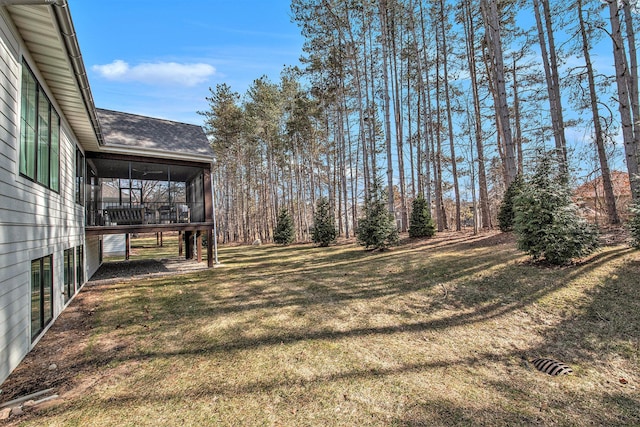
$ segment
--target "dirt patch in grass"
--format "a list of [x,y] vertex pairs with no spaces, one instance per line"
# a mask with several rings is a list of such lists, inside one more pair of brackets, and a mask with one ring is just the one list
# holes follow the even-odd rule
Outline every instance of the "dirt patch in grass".
[[157,260],[151,259],[136,259],[108,262],[102,265],[92,278],[89,284],[104,283],[114,283],[133,280],[137,280],[154,277],[159,277],[203,270],[207,268],[206,262],[201,263],[191,260],[187,260],[179,258],[165,258]]
[[[323,249],[305,245],[220,248],[223,268],[88,284],[2,387],[1,401],[53,386],[61,397],[46,408],[30,410],[4,424],[43,425],[411,425],[640,425],[640,255],[624,246],[609,246],[575,265],[548,269],[528,262],[528,258],[517,251],[511,234],[438,233],[432,240],[407,240],[390,251],[372,253],[350,243]],[[572,366],[573,375],[553,377],[537,371],[529,361],[539,356],[557,360]]]
[[95,370],[96,363],[90,363],[86,356],[86,350],[92,341],[93,317],[99,305],[101,287],[87,286],[74,300],[51,327],[37,345],[14,371],[2,386],[1,402],[5,402],[21,396],[52,388],[63,394],[72,390],[76,385],[75,376]]
[[[114,259],[104,263],[46,333],[36,346],[3,384],[0,396],[0,403],[51,388],[64,399],[76,399],[89,392],[94,384],[104,379],[105,375],[112,377],[119,375],[112,370],[101,374],[101,367],[107,366],[111,361],[122,355],[124,350],[130,347],[132,338],[102,339],[97,343],[94,334],[94,327],[97,323],[94,315],[100,307],[102,294],[107,289],[114,289],[112,285],[123,285],[138,280],[171,276],[207,270],[206,262],[202,263],[177,257],[157,259],[146,258],[136,259],[134,256],[142,254],[148,256],[158,248],[152,237],[138,239],[132,260],[122,260]],[[174,241],[169,241],[167,247],[175,249],[178,244]],[[58,399],[52,403],[60,403]]]

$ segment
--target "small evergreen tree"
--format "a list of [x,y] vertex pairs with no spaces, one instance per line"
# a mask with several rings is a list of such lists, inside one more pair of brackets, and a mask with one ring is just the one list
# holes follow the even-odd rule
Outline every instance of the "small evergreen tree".
[[435,233],[435,226],[427,202],[421,194],[412,202],[412,211],[410,219],[409,236],[413,238],[428,237],[432,237]]
[[363,246],[367,249],[371,248],[383,250],[398,243],[399,235],[394,217],[389,212],[387,208],[387,196],[385,191],[381,190],[380,179],[376,179],[372,185],[366,198],[363,212],[364,216],[358,220],[358,226],[356,229],[356,236],[359,244]]
[[273,239],[276,244],[287,245],[293,243],[295,239],[294,226],[293,221],[287,209],[282,208],[278,216],[276,228],[274,231],[274,235]]
[[570,188],[566,178],[560,171],[554,156],[548,155],[540,158],[535,173],[529,182],[524,183],[521,191],[514,199],[514,209],[515,213],[514,230],[517,235],[518,248],[528,253],[535,259],[543,258],[553,264],[565,264],[573,258],[585,256],[597,250],[598,242],[597,230],[583,218],[579,216],[576,205],[572,201]]
[[497,217],[500,230],[504,232],[512,231],[514,224],[515,214],[513,206],[515,196],[517,196],[522,190],[523,182],[522,175],[518,174],[507,189],[505,193],[499,209]]
[[316,207],[316,211],[314,214],[314,224],[311,232],[312,236],[312,241],[322,247],[327,247],[336,240],[337,234],[335,219],[331,213],[328,199],[325,197],[321,197],[317,202]]

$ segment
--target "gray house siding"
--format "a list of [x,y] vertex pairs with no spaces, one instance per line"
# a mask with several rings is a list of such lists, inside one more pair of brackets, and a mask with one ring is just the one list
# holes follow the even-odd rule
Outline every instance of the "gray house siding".
[[100,243],[103,237],[97,236],[87,236],[85,243],[85,278],[89,278],[94,275],[100,266],[101,262],[99,255],[99,251]]
[[108,235],[104,236],[104,256],[124,256],[126,253],[126,236],[123,234],[115,234],[113,235]]
[[[197,225],[197,232],[212,232],[213,207],[208,177],[214,154],[202,129],[198,126],[94,108],[67,2],[63,0],[53,5],[34,2],[0,6],[0,383],[2,383],[44,334],[70,301],[65,291],[65,271],[79,272],[83,282],[99,269],[104,245],[103,224],[93,223],[87,226],[85,219],[99,216],[90,208],[91,216],[85,217],[85,206],[76,203],[76,151],[80,150],[94,162],[117,158],[120,162],[174,165],[184,176],[182,182],[196,184],[191,176],[199,176],[198,191],[191,199],[200,204],[200,217],[191,216],[191,223],[175,224],[176,230]],[[27,64],[31,74],[24,73],[35,96],[31,98],[32,117],[37,116],[39,106],[52,107],[60,118],[59,153],[59,191],[52,190],[56,183],[55,179],[46,187],[20,174],[20,146],[23,63]],[[36,287],[32,297],[32,276],[36,277],[36,284],[43,284],[31,270],[35,272],[52,273],[52,320],[45,304],[38,306],[46,292]],[[133,126],[111,144],[106,141],[104,129],[112,136],[118,132],[118,126],[127,123]],[[65,257],[72,253],[78,262],[79,247],[83,249],[82,264],[65,269]],[[44,171],[35,173],[37,162],[30,158],[28,172],[32,177],[49,179]],[[56,135],[56,128],[50,127],[41,134]],[[41,93],[47,94],[48,102],[39,103]],[[84,284],[76,280],[75,293]],[[33,122],[33,132],[38,131],[38,122]],[[208,261],[212,264],[213,256],[209,253]]]
[[[85,243],[84,228],[84,208],[76,204],[74,191],[75,173],[74,168],[76,140],[49,90],[4,12],[0,9],[0,251],[0,383],[5,379],[44,334],[46,327],[33,341],[31,337],[31,261],[49,255],[53,255],[53,320],[57,317],[64,308],[65,300],[63,292],[64,275],[64,250],[85,244],[85,278],[98,268],[97,253],[98,239],[94,238],[89,244]],[[60,193],[55,192],[19,175],[19,141],[21,70],[24,57],[61,118],[60,155]]]

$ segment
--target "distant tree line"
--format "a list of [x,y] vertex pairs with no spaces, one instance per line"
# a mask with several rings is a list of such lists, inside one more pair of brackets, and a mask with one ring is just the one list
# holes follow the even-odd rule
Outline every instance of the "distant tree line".
[[[293,223],[294,241],[312,241],[317,202],[325,199],[339,236],[353,237],[381,178],[387,210],[399,231],[409,231],[414,200],[424,200],[437,231],[470,225],[487,229],[498,225],[499,207],[507,188],[519,176],[533,175],[535,152],[553,150],[557,155],[559,170],[575,184],[576,169],[602,177],[608,223],[620,223],[611,180],[611,161],[623,156],[636,201],[640,193],[637,182],[640,130],[636,34],[638,29],[637,4],[629,0],[371,0],[291,0],[292,15],[305,37],[303,68],[285,67],[278,83],[261,76],[242,96],[223,83],[210,90],[209,109],[201,113],[215,152],[216,205],[220,239],[225,242],[273,241],[279,215],[286,210]],[[596,63],[595,58],[611,58],[610,64]]]

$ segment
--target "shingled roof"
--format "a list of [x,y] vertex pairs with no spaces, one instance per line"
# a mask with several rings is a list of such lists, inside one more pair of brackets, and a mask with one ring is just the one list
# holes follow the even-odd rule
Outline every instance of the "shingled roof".
[[98,118],[102,131],[106,149],[110,146],[129,147],[133,149],[159,151],[200,156],[213,157],[213,153],[208,140],[203,130],[200,126],[161,119],[103,109],[96,109]]
[[[582,185],[575,190],[575,195],[583,199],[587,199],[599,197],[604,197],[604,189],[602,176],[598,176]],[[628,173],[614,170],[610,174],[615,198],[626,197],[631,198],[631,187]]]

